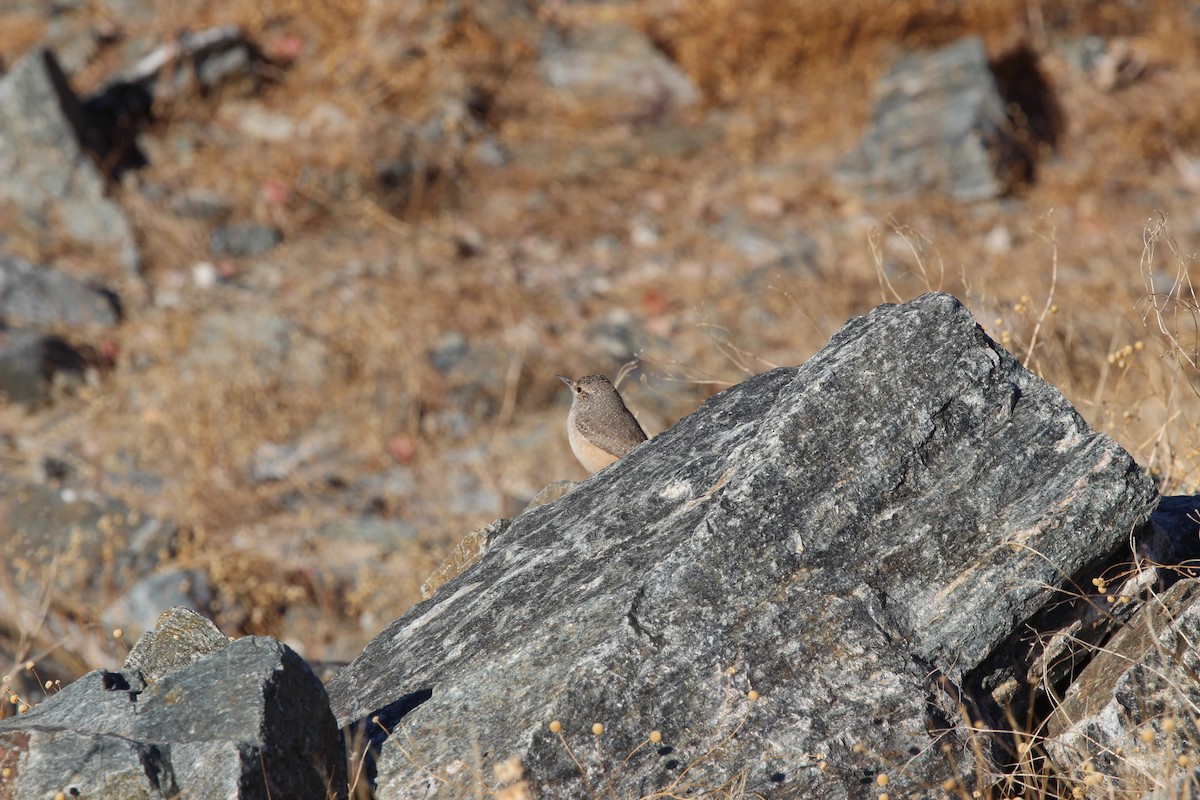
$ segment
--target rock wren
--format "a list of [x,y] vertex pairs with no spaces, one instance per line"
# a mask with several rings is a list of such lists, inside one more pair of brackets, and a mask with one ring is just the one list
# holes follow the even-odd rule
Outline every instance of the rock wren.
[[573,403],[567,418],[567,432],[571,449],[584,468],[594,474],[623,456],[647,438],[639,423],[628,410],[616,389],[606,377],[599,375],[585,376],[576,381],[562,375],[555,375],[573,390]]

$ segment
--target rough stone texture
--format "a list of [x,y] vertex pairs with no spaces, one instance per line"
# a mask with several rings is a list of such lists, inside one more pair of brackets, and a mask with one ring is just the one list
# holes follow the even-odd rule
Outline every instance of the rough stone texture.
[[[1164,594],[1152,597],[1102,649],[1074,681],[1048,721],[1046,750],[1065,770],[1081,780],[1084,775],[1079,765],[1087,760],[1092,771],[1102,776],[1101,797],[1117,790],[1127,797],[1175,781],[1189,781],[1190,773],[1175,762],[1179,754],[1189,753],[1200,735],[1195,709],[1200,705],[1200,685],[1196,678],[1200,665],[1200,582],[1190,579],[1179,582]],[[1154,732],[1153,742],[1141,741],[1141,734],[1147,730]],[[1163,723],[1170,718],[1175,728],[1169,731]],[[1184,793],[1158,796],[1185,797],[1195,795]]]
[[700,100],[700,93],[687,75],[658,50],[644,34],[624,24],[613,22],[593,25],[575,30],[565,35],[548,35],[543,45],[539,63],[540,74],[547,84],[569,96],[577,106],[590,112],[620,118],[653,118],[694,105]]
[[143,577],[107,607],[101,618],[103,629],[109,631],[119,628],[123,631],[127,640],[135,640],[155,628],[162,609],[183,606],[209,611],[215,595],[205,572],[199,569],[173,568]]
[[492,540],[506,529],[508,520],[497,520],[484,527],[471,532],[461,539],[451,553],[420,587],[422,598],[429,598],[443,585],[479,561],[487,551]]
[[33,226],[64,232],[71,240],[90,247],[111,248],[124,268],[133,271],[138,267],[138,255],[132,231],[120,208],[106,196],[104,179],[81,145],[82,133],[90,126],[78,97],[74,94],[51,52],[40,49],[25,56],[0,81],[0,203],[12,203]]
[[230,641],[210,620],[183,606],[175,606],[162,613],[155,628],[139,638],[124,662],[124,668],[136,670],[148,681],[152,682],[169,673],[177,670],[227,645]]
[[0,330],[0,397],[7,402],[20,403],[30,407],[38,407],[50,401],[56,381],[63,381],[81,380],[88,365],[85,355],[59,336],[38,331],[16,329]]
[[[122,800],[129,798],[313,798],[346,797],[346,773],[341,741],[320,682],[295,651],[268,637],[245,637],[199,656],[177,669],[162,673],[150,685],[136,669],[91,672],[24,714],[0,722],[0,758],[15,766],[5,787],[19,797],[83,796]],[[201,636],[200,647],[211,648],[211,641]]]
[[[338,721],[394,733],[379,750],[378,797],[472,796],[493,762],[517,755],[540,798],[579,798],[611,786],[616,796],[641,796],[658,789],[712,791],[739,785],[766,798],[861,796],[878,772],[888,772],[895,796],[919,795],[952,773],[938,749],[947,743],[960,764],[972,762],[954,728],[960,698],[970,702],[975,669],[1068,580],[1087,583],[1087,572],[1122,548],[1132,528],[1148,519],[1156,493],[1150,481],[1114,442],[1090,429],[1063,398],[987,337],[964,308],[949,296],[931,293],[903,306],[884,306],[845,325],[828,346],[801,367],[764,373],[709,400],[701,409],[558,500],[521,515],[496,536],[480,561],[388,627],[328,687]],[[654,728],[663,732],[662,744],[632,753]],[[555,718],[563,723],[563,741],[546,727]],[[599,741],[589,730],[595,721],[607,725]]]
[[903,57],[874,88],[874,107],[870,128],[855,150],[845,158],[836,175],[847,186],[901,197],[935,189],[961,200],[978,200],[997,196],[1006,190],[1006,153],[1013,148],[1007,136],[1005,104],[989,66],[982,39],[970,36],[930,53],[916,53]]
[[93,288],[58,270],[34,264],[19,257],[0,254],[0,319],[35,326],[90,326],[111,327],[119,322],[119,307],[114,294],[110,291]]

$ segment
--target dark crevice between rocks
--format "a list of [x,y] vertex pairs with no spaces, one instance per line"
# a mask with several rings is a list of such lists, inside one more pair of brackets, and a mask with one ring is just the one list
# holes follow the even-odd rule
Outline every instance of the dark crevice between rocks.
[[68,78],[51,51],[45,49],[41,54],[47,73],[54,88],[58,103],[70,125],[81,148],[89,154],[103,174],[111,178],[119,178],[126,170],[140,168],[148,163],[138,147],[135,138],[139,130],[150,121],[152,99],[149,92],[139,87],[120,84],[83,103],[71,87]]
[[52,52],[45,50],[42,55],[64,113],[70,122],[80,146],[86,151],[106,178],[117,181],[127,172],[149,166],[149,161],[137,142],[137,136],[156,122],[155,110],[177,99],[174,88],[159,89],[157,84],[177,82],[177,72],[184,71],[190,89],[201,98],[207,98],[234,73],[244,75],[254,93],[272,80],[278,68],[266,55],[235,28],[225,27],[194,33],[183,31],[175,41],[161,46],[128,71],[110,80],[91,96],[81,99],[71,88],[68,79]]
[[406,716],[432,697],[433,688],[424,688],[407,694],[367,715],[347,724],[343,729],[343,740],[346,744],[348,755],[356,761],[361,758],[362,763],[348,763],[349,776],[359,775],[371,792],[375,790],[377,775],[377,758],[380,749]]
[[137,84],[121,83],[110,88],[87,101],[84,105],[86,115],[83,127],[79,132],[82,146],[91,154],[101,172],[110,179],[119,180],[124,173],[148,166],[149,162],[137,143],[138,134],[153,123],[153,97],[145,87]]
[[132,702],[136,702],[141,691],[145,688],[144,684],[136,686],[132,686],[129,681],[127,675],[120,672],[112,672],[104,671],[102,674],[102,687],[107,691],[119,691],[128,693],[128,699]]
[[169,747],[162,747],[155,745],[139,744],[135,745],[149,784],[166,798],[180,796],[180,790],[176,782],[171,762]]
[[998,156],[997,175],[1011,190],[1023,184],[1032,183],[1036,178],[1036,168],[1039,162],[1055,148],[1065,128],[1065,116],[1052,87],[1039,65],[1037,55],[1026,45],[1020,45],[992,61],[989,66],[1006,109],[1008,132]]
[[[1187,570],[1163,566],[1162,558],[1147,557],[1145,542],[1160,534],[1149,524],[1136,532],[1134,538],[1137,563],[1125,546],[1098,557],[1060,585],[1058,599],[1052,598],[1037,614],[1014,628],[1014,632],[993,650],[991,655],[963,678],[962,701],[972,720],[981,720],[992,734],[985,746],[996,769],[1009,772],[1030,767],[1029,762],[1042,760],[1036,749],[1031,756],[1018,754],[1021,734],[1038,733],[1075,680],[1098,652],[1143,605],[1150,592],[1161,592],[1184,577]],[[1127,602],[1109,602],[1106,598],[1121,594],[1121,583],[1143,569],[1154,569],[1154,576]],[[1184,555],[1172,550],[1172,556]]]
[[970,704],[959,686],[938,668],[913,652],[911,656],[913,663],[921,666],[927,678],[927,689],[925,701],[925,724],[932,746],[938,747],[949,737],[958,736],[964,722],[963,716],[971,713]]

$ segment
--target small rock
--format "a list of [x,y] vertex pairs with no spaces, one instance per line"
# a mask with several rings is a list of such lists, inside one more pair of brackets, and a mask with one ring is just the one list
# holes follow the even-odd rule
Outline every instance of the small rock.
[[35,326],[90,326],[111,327],[118,323],[120,316],[119,303],[114,292],[90,287],[64,273],[49,267],[36,265],[16,256],[0,255],[0,318]]
[[747,210],[753,215],[760,218],[770,220],[776,220],[782,217],[785,209],[781,199],[773,195],[760,193],[751,196],[747,202]]
[[397,520],[361,517],[323,523],[317,530],[322,541],[331,542],[352,546],[364,544],[381,548],[388,551],[394,551],[412,543],[420,532],[412,526]]
[[700,99],[700,93],[689,77],[671,61],[640,31],[621,23],[601,23],[559,35],[548,35],[542,47],[538,67],[544,83],[568,96],[577,108],[595,114],[617,118],[661,117],[696,104]]
[[248,138],[260,141],[281,144],[289,141],[296,137],[297,123],[287,115],[269,110],[257,103],[246,103],[244,104],[229,104],[222,108],[221,117],[231,119],[238,130]]
[[421,596],[426,599],[433,596],[442,586],[460,575],[478,562],[487,551],[490,542],[507,528],[509,520],[496,520],[486,526],[469,533],[460,541],[451,553],[420,587]]
[[553,502],[566,495],[570,490],[576,486],[575,482],[567,480],[560,480],[549,483],[535,495],[529,502],[523,511],[528,511]]
[[251,478],[257,483],[275,482],[295,477],[295,473],[300,469],[324,463],[340,449],[338,442],[319,431],[312,431],[293,442],[284,444],[272,443],[265,443],[256,448],[250,468]]
[[18,330],[0,331],[0,393],[5,401],[23,404],[32,408],[43,405],[51,399],[56,382],[63,380],[77,383],[83,380],[88,364],[87,357],[60,337],[36,331]]
[[630,231],[629,236],[631,245],[641,249],[652,248],[658,244],[661,237],[657,226],[643,219],[635,219],[630,224]]
[[1013,237],[1011,231],[1004,224],[999,224],[992,228],[984,238],[983,245],[985,252],[995,255],[1005,254],[1011,251],[1013,246]]
[[468,155],[475,164],[485,167],[501,167],[506,165],[512,160],[508,152],[492,135],[485,135],[468,148]]
[[216,220],[226,218],[234,209],[233,203],[224,196],[214,191],[203,189],[187,189],[174,195],[170,202],[170,207],[175,214],[183,218],[205,220]]
[[1099,36],[1091,35],[1076,39],[1069,39],[1060,43],[1057,49],[1067,63],[1077,72],[1087,77],[1098,90],[1111,92],[1129,85],[1141,75],[1146,66],[1145,60],[1136,54],[1127,38],[1107,40]]
[[219,256],[244,257],[260,255],[269,251],[279,244],[282,239],[280,231],[276,227],[250,223],[251,224],[235,224],[219,226],[212,231],[210,238],[210,247],[213,253]]
[[[111,640],[98,638],[96,627],[104,601],[127,592],[152,571],[174,550],[178,528],[152,517],[145,516],[112,499],[67,487],[57,488],[27,483],[0,475],[0,540],[5,542],[11,557],[0,560],[0,628],[10,631],[28,630],[34,619],[39,635],[57,644],[42,660],[58,662],[45,664],[41,670],[66,678],[79,675],[79,664],[104,663]],[[88,598],[89,610],[82,615],[68,612],[53,604],[49,614],[44,603],[48,597]]]
[[[1163,594],[1155,594],[1103,647],[1096,650],[1092,660],[1075,679],[1048,721],[1043,746],[1063,771],[1082,780],[1085,773],[1077,766],[1086,761],[1103,782],[1096,790],[1111,797],[1115,791],[1130,797],[1190,773],[1191,765],[1180,765],[1164,756],[1172,742],[1197,742],[1200,732],[1195,715],[1187,712],[1200,702],[1200,685],[1196,680],[1200,659],[1195,643],[1200,637],[1200,581],[1182,581]],[[1155,744],[1147,747],[1139,737],[1148,732]]]
[[305,138],[312,138],[346,136],[352,133],[355,125],[340,107],[327,102],[318,103],[299,124],[298,133]]
[[81,14],[75,13],[65,13],[60,4],[59,12],[51,14],[47,22],[43,44],[54,51],[66,73],[75,73],[87,67],[95,57],[98,51],[98,38],[94,29],[86,23]]
[[466,337],[461,331],[451,330],[444,333],[436,346],[428,354],[430,361],[437,370],[444,375],[449,373],[469,352],[469,347]]
[[195,287],[201,289],[208,289],[215,285],[220,277],[216,265],[211,262],[204,261],[193,264],[192,271],[192,282]]
[[389,455],[396,461],[400,463],[407,463],[411,461],[416,453],[416,446],[412,438],[409,434],[401,432],[394,435],[388,439],[386,448]]
[[56,490],[0,477],[0,538],[15,552],[22,552],[24,560],[23,577],[18,581],[0,582],[0,609],[15,609],[23,606],[22,597],[36,598],[38,591],[46,589],[46,575],[54,591],[77,596],[89,595],[100,590],[125,590],[154,568],[173,546],[178,528],[152,517],[145,516],[110,498],[77,496],[70,489]]
[[244,83],[252,93],[267,80],[266,62],[258,48],[235,26],[219,26],[194,32],[185,30],[172,41],[160,44],[139,58],[135,64],[111,77],[88,101],[93,106],[121,107],[128,96],[144,97],[148,109],[155,104],[162,105],[193,94],[198,90],[207,93]]
[[587,333],[588,350],[593,358],[610,361],[617,365],[632,360],[656,342],[645,330],[644,322],[625,309],[614,309],[603,319],[589,326]]
[[147,680],[152,682],[228,645],[230,641],[211,621],[185,606],[173,606],[159,615],[156,624],[139,638],[124,661],[124,668],[136,670]]

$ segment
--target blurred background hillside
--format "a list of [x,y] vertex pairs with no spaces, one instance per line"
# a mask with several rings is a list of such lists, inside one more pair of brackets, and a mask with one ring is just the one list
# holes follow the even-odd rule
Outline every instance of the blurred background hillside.
[[[1199,483],[1196,302],[1186,273],[1200,238],[1200,7],[1193,3],[1029,0],[601,2],[315,0],[6,0],[0,7],[0,139],[2,300],[8,402],[0,407],[4,541],[2,649],[23,692],[36,691],[23,662],[40,664],[38,684],[120,661],[126,644],[170,604],[183,601],[212,616],[227,634],[275,634],[313,661],[344,660],[420,598],[419,586],[466,531],[515,513],[550,481],[583,478],[563,432],[570,396],[553,374],[610,374],[636,360],[622,393],[651,435],[666,429],[713,393],[773,366],[803,363],[851,316],[937,288],[956,294],[987,330],[1151,470],[1167,493],[1193,493]],[[76,124],[87,162],[67,181],[52,176],[75,145],[50,138],[39,109]],[[41,49],[48,48],[79,103],[75,111],[25,86],[55,85]],[[57,189],[30,202],[21,192],[42,179]],[[38,317],[50,296],[69,314]]]

